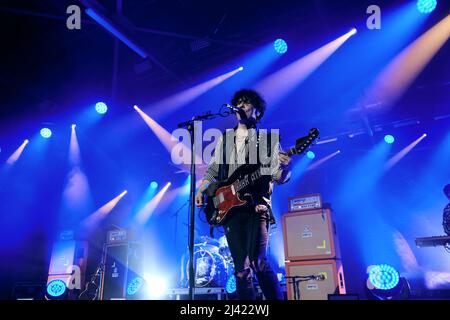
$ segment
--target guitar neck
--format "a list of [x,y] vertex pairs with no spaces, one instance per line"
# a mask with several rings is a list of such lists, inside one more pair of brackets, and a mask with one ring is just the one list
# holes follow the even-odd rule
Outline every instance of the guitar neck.
[[288,150],[287,155],[290,157],[296,154],[297,154],[295,147],[292,147],[292,148]]

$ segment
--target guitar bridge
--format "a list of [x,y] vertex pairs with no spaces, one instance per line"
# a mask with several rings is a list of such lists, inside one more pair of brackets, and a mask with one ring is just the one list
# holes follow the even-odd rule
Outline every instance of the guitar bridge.
[[217,202],[219,202],[217,198],[218,197],[214,197],[213,199],[213,203],[215,208],[218,208],[219,203]]
[[216,197],[213,198],[213,203],[215,208],[218,208],[220,204],[221,203],[225,201],[223,193],[219,193]]

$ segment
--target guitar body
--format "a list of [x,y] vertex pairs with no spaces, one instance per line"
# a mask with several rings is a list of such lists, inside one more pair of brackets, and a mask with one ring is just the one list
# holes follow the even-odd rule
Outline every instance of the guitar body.
[[243,165],[236,170],[228,179],[222,182],[215,183],[211,183],[206,191],[207,201],[206,199],[205,213],[209,224],[216,226],[223,225],[235,210],[241,209],[248,205],[251,211],[250,207],[253,203],[252,194],[263,194],[269,190],[270,175],[263,181],[259,180],[257,184],[250,184],[239,191],[236,190],[239,183],[243,181],[249,173],[250,174],[259,168],[259,166],[251,165]]

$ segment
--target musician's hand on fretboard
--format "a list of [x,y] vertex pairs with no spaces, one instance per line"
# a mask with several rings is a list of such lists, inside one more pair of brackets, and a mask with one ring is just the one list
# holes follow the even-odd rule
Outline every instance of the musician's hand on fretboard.
[[279,154],[279,158],[280,164],[282,168],[288,167],[291,163],[292,159],[286,153],[280,152]]

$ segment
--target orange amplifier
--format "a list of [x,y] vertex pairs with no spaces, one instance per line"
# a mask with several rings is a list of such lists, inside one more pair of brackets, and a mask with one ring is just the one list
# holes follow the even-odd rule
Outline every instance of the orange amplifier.
[[340,260],[319,260],[317,261],[309,261],[287,262],[286,265],[286,278],[287,294],[288,300],[327,300],[329,294],[346,294],[344,275],[342,265]]
[[308,210],[321,209],[322,207],[322,199],[320,194],[313,194],[309,195],[306,195],[289,198],[289,205],[288,203],[289,212],[296,212]]
[[320,209],[318,210],[312,210],[301,212],[288,213],[283,215],[282,219],[283,235],[285,254],[285,260],[290,261],[325,259],[340,259],[340,250],[334,221],[330,209]]

